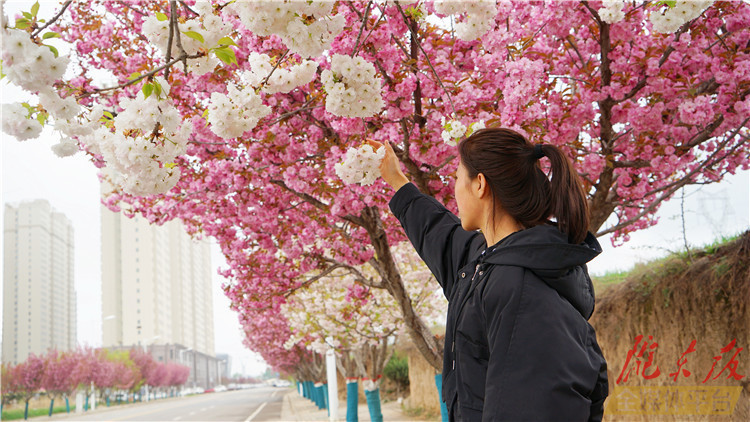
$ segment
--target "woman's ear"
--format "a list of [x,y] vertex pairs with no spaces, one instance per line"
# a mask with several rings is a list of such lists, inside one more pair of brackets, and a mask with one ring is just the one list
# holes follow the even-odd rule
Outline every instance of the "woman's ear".
[[489,193],[489,189],[487,181],[483,173],[478,173],[472,184],[472,190],[475,195],[477,199],[481,199],[485,197]]

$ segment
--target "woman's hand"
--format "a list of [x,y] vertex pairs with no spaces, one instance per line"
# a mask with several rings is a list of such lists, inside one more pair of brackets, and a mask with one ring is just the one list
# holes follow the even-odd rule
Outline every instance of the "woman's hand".
[[405,184],[409,183],[408,179],[401,170],[399,161],[392,148],[389,143],[382,144],[373,140],[367,140],[367,143],[371,145],[375,151],[383,146],[385,149],[385,156],[380,165],[381,176],[396,192]]

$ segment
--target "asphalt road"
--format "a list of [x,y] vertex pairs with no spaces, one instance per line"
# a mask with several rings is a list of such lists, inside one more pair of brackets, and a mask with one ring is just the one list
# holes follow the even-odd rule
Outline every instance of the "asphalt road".
[[81,414],[72,414],[68,417],[59,417],[55,415],[52,419],[56,420],[77,421],[163,421],[167,422],[178,421],[238,421],[242,422],[257,421],[280,421],[283,396],[291,390],[286,388],[262,387],[258,388],[197,395],[185,397],[155,400],[148,402],[116,406],[108,408],[100,406],[94,411]]

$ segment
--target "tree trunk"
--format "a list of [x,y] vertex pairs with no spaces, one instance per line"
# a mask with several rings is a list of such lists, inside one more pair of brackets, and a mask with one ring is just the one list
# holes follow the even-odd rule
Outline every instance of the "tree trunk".
[[417,348],[431,366],[438,370],[442,370],[442,348],[421,318],[415,312],[410,298],[406,290],[390,249],[388,241],[378,210],[372,207],[366,207],[362,213],[364,226],[368,232],[371,242],[375,249],[377,261],[384,271],[383,276],[387,291],[392,295],[398,304],[409,333]]

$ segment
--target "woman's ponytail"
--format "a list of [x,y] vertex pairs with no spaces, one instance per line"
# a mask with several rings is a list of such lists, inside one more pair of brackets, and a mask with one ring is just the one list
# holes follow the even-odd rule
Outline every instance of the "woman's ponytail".
[[[478,173],[483,173],[489,184],[495,201],[501,205],[503,209],[526,228],[547,223],[550,216],[555,216],[560,231],[567,234],[569,243],[582,243],[587,235],[589,223],[589,212],[587,199],[580,178],[571,162],[558,147],[550,144],[533,145],[520,134],[512,130],[503,128],[488,128],[476,131],[458,145],[459,154],[470,178],[476,177]],[[550,173],[551,179],[542,169],[538,160],[545,155],[551,162]]]
[[580,177],[571,162],[558,147],[550,144],[545,144],[537,147],[537,151],[539,151],[550,160],[550,211],[556,218],[560,230],[568,235],[569,241],[576,244],[584,241],[588,232],[590,215],[586,195],[581,182]]

